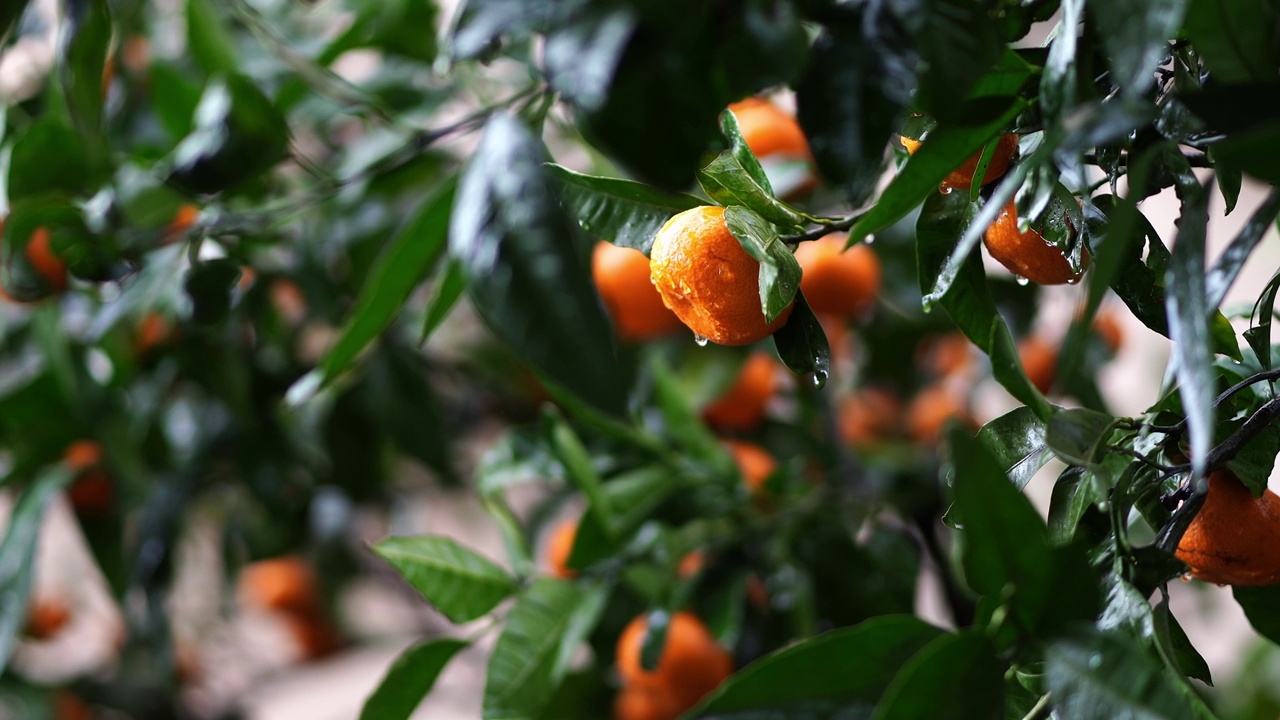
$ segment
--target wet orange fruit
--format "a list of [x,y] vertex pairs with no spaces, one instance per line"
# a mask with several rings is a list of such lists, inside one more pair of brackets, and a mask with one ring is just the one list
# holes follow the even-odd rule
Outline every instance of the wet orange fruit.
[[[1052,285],[1077,282],[1083,276],[1084,268],[1079,272],[1072,271],[1069,262],[1058,247],[1047,242],[1041,234],[1032,229],[1025,232],[1019,231],[1016,205],[1011,199],[984,233],[984,243],[990,255],[1014,274],[1041,285]],[[1088,263],[1087,249],[1084,255],[1084,265]]]
[[943,383],[935,383],[919,391],[909,404],[906,415],[906,426],[909,435],[914,441],[928,443],[936,441],[942,429],[948,420],[955,418],[969,426],[977,426],[959,392]]
[[1023,339],[1018,345],[1018,355],[1025,374],[1034,386],[1042,393],[1047,393],[1054,383],[1058,358],[1058,352],[1050,343],[1036,336],[1032,336]]
[[[983,185],[993,182],[1005,174],[1018,147],[1018,136],[1013,134],[1001,135],[997,142],[996,148],[982,180]],[[971,155],[942,181],[941,186],[950,189],[970,189],[982,154],[981,149]],[[913,155],[923,142],[903,136],[899,141]]]
[[745,432],[756,428],[764,418],[766,408],[776,389],[776,363],[767,353],[757,352],[750,355],[744,363],[732,386],[723,394],[703,410],[703,418],[711,425],[719,429]]
[[725,440],[724,443],[738,468],[747,487],[754,493],[762,491],[765,481],[773,474],[777,467],[777,463],[771,455],[761,447],[751,443],[729,440]]
[[757,158],[766,158],[777,154],[808,158],[811,154],[807,139],[795,118],[768,100],[753,97],[730,105],[729,110],[733,112],[744,140]]
[[901,429],[903,410],[902,402],[891,391],[876,387],[868,387],[859,390],[846,398],[840,405],[838,424],[840,435],[843,441],[856,447],[863,447],[877,444],[898,434]]
[[759,294],[759,263],[746,252],[728,229],[724,217],[724,207],[700,206],[675,215],[657,233],[651,250],[650,261],[651,277],[664,302],[696,336],[724,345],[749,345],[767,337],[784,324],[792,309],[789,305],[771,324],[765,321]]
[[718,645],[702,621],[691,613],[679,612],[670,618],[662,653],[654,670],[646,672],[641,665],[641,654],[647,633],[648,624],[645,616],[636,617],[624,630],[617,643],[616,656],[619,674],[627,688],[647,688],[668,694],[674,701],[679,713],[691,708],[704,696],[712,691],[732,673],[732,659],[729,653]]
[[644,341],[670,334],[683,328],[681,321],[664,303],[651,279],[649,259],[637,250],[601,241],[594,248],[592,260],[593,279],[620,338],[629,341]]
[[1268,490],[1258,499],[1229,471],[1221,470],[1211,474],[1208,481],[1208,493],[1204,504],[1184,534],[1175,553],[1177,558],[1188,565],[1194,577],[1212,583],[1249,586],[1271,585],[1280,582],[1280,497]]
[[242,569],[237,584],[237,601],[241,607],[261,610],[286,611],[301,614],[314,613],[319,606],[319,596],[314,576],[309,566],[298,556],[284,556],[251,563]]
[[578,573],[568,567],[568,562],[576,537],[578,521],[573,519],[567,519],[556,525],[551,531],[547,539],[546,550],[547,563],[553,575],[563,578],[575,578]]
[[881,284],[881,266],[875,252],[864,243],[845,250],[846,234],[835,233],[813,241],[800,243],[795,252],[795,256],[802,269],[801,290],[814,313],[850,317],[863,314],[874,306]]
[[67,271],[66,264],[60,256],[55,253],[52,247],[52,235],[46,227],[38,227],[29,238],[25,252],[27,259],[34,270],[45,279],[49,286],[56,292],[64,292],[67,287]]

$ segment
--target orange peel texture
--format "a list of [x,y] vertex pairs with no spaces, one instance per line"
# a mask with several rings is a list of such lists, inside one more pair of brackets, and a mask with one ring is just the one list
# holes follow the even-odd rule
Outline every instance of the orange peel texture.
[[[1054,285],[1078,282],[1084,273],[1084,267],[1078,272],[1074,272],[1060,249],[1044,240],[1040,234],[1030,229],[1026,232],[1019,231],[1015,203],[1011,199],[984,233],[984,243],[990,255],[1014,274],[1041,285]],[[1087,266],[1089,256],[1085,250],[1083,265]]]
[[1229,471],[1222,470],[1211,474],[1205,503],[1184,534],[1175,553],[1177,558],[1188,565],[1193,576],[1201,580],[1218,584],[1258,586],[1280,583],[1280,497],[1268,489],[1258,499]]

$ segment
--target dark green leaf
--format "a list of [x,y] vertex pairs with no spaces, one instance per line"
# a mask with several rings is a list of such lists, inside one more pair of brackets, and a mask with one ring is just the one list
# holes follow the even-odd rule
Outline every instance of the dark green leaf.
[[925,112],[946,123],[959,118],[962,105],[978,81],[1000,58],[1002,47],[989,15],[981,5],[963,0],[924,0],[916,18],[921,26],[913,33],[923,66],[920,75],[916,103]]
[[44,473],[23,491],[12,511],[3,538],[0,542],[0,591],[7,600],[0,604],[0,673],[6,667],[21,631],[27,619],[27,606],[33,583],[33,563],[43,517],[48,504],[72,477],[63,467],[56,467]]
[[441,639],[426,642],[410,647],[397,658],[372,694],[365,702],[361,711],[360,720],[407,720],[430,690],[441,672],[456,653],[469,646],[463,640]]
[[81,133],[95,160],[104,161],[105,147],[102,141],[102,126],[105,104],[103,79],[109,44],[113,33],[113,25],[107,0],[84,0],[67,4],[69,25],[64,30],[60,76],[72,122]]
[[1038,418],[1031,409],[1023,406],[989,422],[978,432],[977,441],[996,461],[1016,487],[1023,488],[1040,468],[1053,456],[1046,442],[1046,424]]
[[[1031,408],[1039,418],[1047,419],[1051,411],[1049,403],[1027,378],[1023,372],[1007,327],[998,312],[987,285],[985,272],[979,254],[971,253],[940,301],[960,330],[990,357],[995,378],[1012,394]],[[926,200],[917,224],[917,251],[918,275],[922,292],[934,286],[934,279],[955,250],[956,243],[969,223],[975,209],[959,192],[946,195],[935,193]]]
[[1280,184],[1280,122],[1273,122],[1256,128],[1236,133],[1213,146],[1215,157],[1232,167],[1238,168],[1247,174],[1273,185]]
[[1012,590],[1012,609],[1024,628],[1036,627],[1047,601],[1051,576],[1050,547],[1044,522],[1025,496],[1008,481],[995,459],[961,429],[954,429],[949,436],[955,471],[953,512],[963,527],[962,562],[967,582],[975,591],[994,599],[1001,599]]
[[1275,81],[1280,65],[1280,44],[1276,43],[1280,19],[1274,4],[1266,0],[1235,0],[1229,3],[1218,0],[1192,0],[1187,10],[1185,28],[1196,49],[1215,76],[1223,81],[1235,83],[1250,81]]
[[9,201],[13,202],[47,193],[62,193],[68,196],[88,194],[92,177],[81,138],[75,130],[52,117],[45,117],[34,122],[19,136],[13,147],[9,166],[8,185]]
[[758,281],[761,304],[766,322],[772,323],[779,315],[791,305],[799,289],[801,270],[798,262],[790,251],[779,239],[776,227],[749,208],[735,205],[725,208],[724,215],[726,226],[739,242],[745,251],[760,263]]
[[252,81],[241,75],[229,75],[209,82],[196,108],[192,131],[174,149],[167,161],[170,168],[167,180],[179,189],[196,194],[211,194],[240,185],[259,176],[273,167],[288,155],[289,128],[279,111]]
[[1109,436],[1115,419],[1104,413],[1081,408],[1056,411],[1050,418],[1045,439],[1050,447],[1065,463],[1090,466],[1099,462],[1102,446]]
[[361,393],[369,416],[382,426],[400,451],[422,463],[448,482],[458,478],[453,465],[453,432],[446,422],[440,400],[431,385],[430,365],[421,353],[401,343],[387,343],[372,356]]
[[578,608],[587,591],[570,582],[541,577],[522,593],[507,619],[489,661],[483,701],[483,717],[487,720],[534,717],[551,698],[561,677],[557,675],[562,642],[574,623]]
[[1111,80],[1129,97],[1141,97],[1154,83],[1156,69],[1167,57],[1169,38],[1174,37],[1181,24],[1189,0],[1160,0],[1153,2],[1145,0],[1092,0],[1088,3],[1091,14],[1111,61]]
[[423,535],[410,537],[391,537],[377,544],[372,548],[391,564],[437,609],[455,623],[469,622],[485,615],[516,590],[515,582],[503,569],[489,560],[447,538]]
[[1076,101],[1078,28],[1084,16],[1084,0],[1061,0],[1058,21],[1058,30],[1050,46],[1041,79],[1039,100],[1045,118],[1055,123],[1073,109]]
[[1213,683],[1208,664],[1195,648],[1172,613],[1167,598],[1153,607],[1153,616],[1156,635],[1166,652],[1176,664],[1175,670],[1188,677],[1198,679],[1212,687]]
[[0,4],[0,42],[5,41],[14,25],[26,10],[29,0],[13,0],[13,1]]
[[616,416],[624,413],[627,383],[619,364],[610,325],[574,243],[565,240],[574,236],[555,199],[555,188],[543,166],[544,150],[525,126],[509,115],[497,114],[490,118],[479,146],[460,181],[449,228],[449,252],[468,272],[470,295],[479,314],[492,331],[514,349],[523,360],[594,407]]
[[689,456],[728,474],[732,472],[732,466],[720,441],[708,427],[692,404],[684,388],[666,364],[657,359],[651,364],[654,383],[654,392],[657,404],[662,413],[666,431],[673,442],[688,452]]
[[451,260],[446,262],[443,271],[435,278],[432,295],[427,306],[419,339],[420,344],[425,343],[446,318],[466,288],[466,276],[462,264]]
[[355,19],[343,34],[327,46],[318,59],[319,64],[328,65],[346,52],[355,48],[370,47],[430,63],[435,59],[438,50],[433,33],[423,33],[421,28],[436,27],[437,6],[429,0],[362,0],[355,3],[357,7]]
[[593,465],[591,456],[571,427],[563,420],[555,419],[550,431],[550,442],[552,451],[564,468],[566,479],[575,487],[582,492],[589,502],[589,511],[611,538],[614,534],[613,511],[603,488],[603,483]]
[[598,514],[590,511],[581,519],[567,566],[573,569],[582,569],[609,557],[623,546],[666,498],[680,487],[679,480],[666,468],[657,465],[643,467],[615,476],[603,485],[603,496],[608,507],[615,509],[610,531],[606,530],[598,519]]
[[390,325],[415,288],[430,272],[439,259],[446,246],[450,214],[455,197],[456,181],[451,177],[442,188],[424,202],[413,216],[390,241],[371,270],[349,319],[337,340],[319,364],[324,384],[330,383],[351,365],[362,350]]
[[213,326],[224,322],[230,313],[233,290],[242,273],[241,265],[227,257],[202,262],[194,266],[187,272],[183,286],[192,303],[192,322],[198,325]]
[[970,631],[955,635],[949,634],[941,636],[922,649],[905,664],[894,679],[872,716],[872,720],[977,720],[983,718],[1003,718],[1003,668],[989,639],[978,632]]
[[984,143],[994,143],[1000,132],[1026,108],[1026,103],[1018,98],[998,100],[1008,107],[988,123],[973,127],[942,124],[930,132],[928,139],[908,160],[902,169],[880,196],[875,205],[857,221],[849,233],[849,242],[856,242],[897,222],[929,196],[937,192],[940,183],[973,153],[981,149]]
[[1179,689],[1165,672],[1137,642],[1122,634],[1081,630],[1077,635],[1052,642],[1045,650],[1047,681],[1055,712],[1058,716],[1075,720],[1111,720],[1122,717],[1189,720],[1195,716],[1181,698]]
[[774,343],[779,357],[791,372],[801,376],[811,377],[815,384],[821,388],[830,374],[830,348],[828,340],[816,316],[801,293],[797,293],[791,314],[786,323],[773,334]]
[[214,7],[213,0],[187,0],[186,4],[187,48],[195,62],[207,76],[235,73],[238,69],[237,50],[225,16]]
[[1277,293],[1280,289],[1280,272],[1277,272],[1266,285],[1259,296],[1254,312],[1258,319],[1256,325],[1243,333],[1258,358],[1261,366],[1265,370],[1270,370],[1272,366],[1271,330],[1275,300]]
[[1280,645],[1280,616],[1275,609],[1280,606],[1280,585],[1258,587],[1232,586],[1233,596],[1244,612],[1255,631],[1272,642]]
[[943,635],[942,631],[912,616],[884,616],[867,621],[855,627],[828,632],[777,651],[754,662],[733,675],[689,717],[707,720],[754,720],[771,711],[778,717],[835,720],[856,713],[860,716],[868,716],[901,667],[922,648]]
[[1274,423],[1264,427],[1260,432],[1240,449],[1232,459],[1227,462],[1228,469],[1240,479],[1256,496],[1260,496],[1268,484],[1277,456],[1280,451],[1280,425]]
[[1088,508],[1100,498],[1095,497],[1094,486],[1085,469],[1077,466],[1067,468],[1058,478],[1053,488],[1048,516],[1048,527],[1051,540],[1056,545],[1065,545],[1073,539],[1077,526]]
[[570,21],[556,24],[546,36],[543,59],[549,84],[569,101],[588,111],[594,111],[604,103],[616,67],[635,27],[636,14],[627,6],[591,4]]
[[1207,303],[1205,283],[1205,242],[1208,218],[1208,190],[1191,185],[1186,190],[1191,196],[1184,199],[1177,237],[1165,283],[1172,291],[1166,298],[1166,310],[1170,323],[1170,338],[1174,343],[1173,358],[1188,429],[1193,482],[1204,475],[1206,458],[1213,440],[1213,407],[1214,379],[1211,367],[1212,357],[1209,345],[1209,320],[1212,309]]
[[699,180],[704,191],[716,203],[725,206],[741,205],[750,209],[768,221],[784,227],[798,226],[803,223],[803,217],[796,211],[774,197],[772,189],[762,167],[741,135],[734,114],[726,110],[721,116],[721,129],[732,145],[708,165],[699,171]]
[[639,250],[648,255],[655,235],[670,218],[679,212],[703,205],[703,201],[690,195],[666,192],[638,182],[580,174],[554,164],[548,166],[553,177],[561,183],[560,199],[570,217],[590,236],[607,240],[614,244]]

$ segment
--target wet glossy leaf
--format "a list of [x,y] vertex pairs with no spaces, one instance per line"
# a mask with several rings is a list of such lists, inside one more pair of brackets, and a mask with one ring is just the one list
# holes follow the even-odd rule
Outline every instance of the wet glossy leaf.
[[936,117],[944,123],[959,119],[964,101],[977,82],[1000,59],[1002,48],[989,15],[981,5],[963,0],[925,0],[917,16],[921,26],[913,33],[923,64],[916,103],[924,111]]
[[1163,62],[1168,53],[1168,40],[1175,35],[1181,24],[1189,0],[1160,0],[1153,2],[1142,0],[1091,0],[1088,5],[1103,45],[1111,60],[1111,79],[1128,96],[1139,97],[1154,84],[1156,67]]
[[1082,408],[1074,408],[1055,412],[1050,418],[1046,435],[1046,441],[1055,454],[1068,463],[1078,465],[1094,465],[1100,461],[1101,446],[1108,438],[1113,426],[1114,418],[1104,413]]
[[1109,720],[1119,717],[1143,717],[1191,720],[1194,716],[1171,677],[1135,641],[1123,634],[1081,630],[1077,635],[1052,642],[1045,650],[1048,687],[1057,715],[1084,720]]
[[440,639],[425,642],[411,647],[402,653],[391,666],[374,692],[365,702],[361,711],[360,720],[407,720],[431,689],[444,668],[457,653],[468,646],[468,642],[451,639]]
[[779,239],[777,228],[749,208],[733,205],[725,209],[724,218],[729,231],[737,238],[745,251],[760,263],[758,279],[760,299],[765,320],[771,323],[792,303],[799,289],[801,269],[794,256]]
[[1193,480],[1204,476],[1206,458],[1212,443],[1212,429],[1214,379],[1211,368],[1212,356],[1209,345],[1209,320],[1212,309],[1207,303],[1205,281],[1205,242],[1208,218],[1208,190],[1203,187],[1184,200],[1177,237],[1165,283],[1171,291],[1166,297],[1166,310],[1170,323],[1170,338],[1174,344],[1173,356],[1183,407],[1187,420]]
[[410,537],[391,537],[373,546],[374,550],[398,570],[412,586],[438,610],[455,623],[469,622],[485,615],[517,589],[514,581],[502,568],[473,551],[448,538],[423,535]]
[[104,161],[105,148],[102,143],[102,126],[104,114],[104,69],[113,26],[107,0],[85,0],[67,5],[69,11],[62,50],[60,76],[72,122],[86,140],[85,146],[95,154],[90,159]]
[[1023,406],[987,423],[978,433],[977,441],[996,461],[1016,487],[1023,488],[1040,468],[1052,457],[1052,452],[1046,442],[1046,424],[1038,418],[1032,410]]
[[737,672],[689,716],[706,720],[755,720],[764,709],[788,717],[834,720],[856,710],[868,716],[901,667],[921,649],[944,633],[912,616],[885,616],[867,621],[855,627],[827,632],[765,656]]
[[1063,545],[1071,542],[1081,519],[1090,506],[1100,498],[1095,496],[1094,486],[1085,469],[1079,466],[1066,468],[1056,481],[1052,493],[1048,515],[1048,527],[1051,540],[1055,545]]
[[1200,680],[1211,686],[1213,682],[1208,664],[1195,648],[1172,613],[1167,600],[1163,600],[1153,607],[1154,628],[1157,638],[1177,665],[1174,669],[1186,676]]
[[1251,80],[1275,80],[1280,62],[1280,45],[1276,44],[1277,32],[1280,27],[1280,16],[1273,4],[1265,0],[1242,0],[1226,3],[1215,0],[1192,0],[1187,8],[1185,28],[1196,49],[1215,76],[1226,82],[1243,82]]
[[1243,610],[1253,628],[1261,635],[1274,643],[1280,644],[1280,616],[1275,611],[1276,607],[1280,607],[1280,585],[1258,587],[1232,586],[1233,597]]
[[460,182],[449,228],[449,252],[466,269],[472,301],[484,322],[526,362],[597,409],[619,416],[624,411],[627,382],[619,364],[610,326],[580,256],[566,239],[574,235],[556,200],[556,188],[543,165],[544,151],[530,131],[510,115],[498,114],[490,118],[480,144]]
[[[795,210],[773,197],[772,190],[758,162],[754,163],[761,176],[756,178],[748,164],[744,165],[740,151],[736,147],[722,153],[708,165],[699,171],[699,182],[708,196],[718,204],[728,206],[742,206],[748,208],[767,220],[784,228],[802,225],[803,219]],[[745,144],[737,134],[736,123],[731,113],[726,112],[722,117],[722,125],[731,139],[737,135],[737,142]],[[747,148],[747,156],[754,160]]]
[[287,156],[289,132],[284,119],[272,103],[252,81],[240,75],[231,75],[210,81],[196,109],[192,131],[179,144],[168,159],[171,169],[167,180],[187,193],[212,194],[252,180],[273,167]]
[[616,178],[607,178],[580,174],[554,164],[548,164],[551,175],[561,183],[560,200],[571,218],[590,236],[607,240],[615,244],[636,249],[648,254],[654,237],[670,217],[685,210],[702,205],[704,201],[687,194],[666,192],[642,183]]
[[792,312],[786,323],[772,335],[779,357],[790,371],[798,375],[810,377],[820,387],[830,374],[830,345],[820,323],[802,294],[797,292]]

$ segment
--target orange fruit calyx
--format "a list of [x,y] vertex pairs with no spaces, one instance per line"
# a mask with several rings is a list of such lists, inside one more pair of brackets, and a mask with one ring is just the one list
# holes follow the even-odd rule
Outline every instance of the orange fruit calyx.
[[640,251],[603,241],[596,243],[592,258],[592,275],[597,289],[619,337],[627,341],[645,341],[672,334],[682,327],[680,319],[666,306],[651,279],[649,259]]
[[[1011,199],[1001,210],[997,218],[984,232],[984,244],[992,258],[999,262],[1015,275],[1042,285],[1073,284],[1081,279],[1089,262],[1087,248],[1083,249],[1081,270],[1074,271],[1061,249],[1045,240],[1041,234],[1032,229],[1023,232],[1019,229],[1015,202]],[[1076,230],[1068,222],[1068,226],[1073,235]]]
[[767,337],[785,324],[793,306],[788,306],[771,323],[765,320],[759,293],[760,264],[743,249],[737,238],[730,233],[724,218],[724,207],[700,206],[680,213],[669,219],[655,237],[650,256],[651,277],[664,302],[699,339],[723,345],[739,346],[750,345]]
[[1280,497],[1268,489],[1257,499],[1234,474],[1226,470],[1220,470],[1209,475],[1208,492],[1204,504],[1182,537],[1175,554],[1177,558],[1189,566],[1191,575],[1204,581],[1227,585],[1260,586],[1280,583]]

